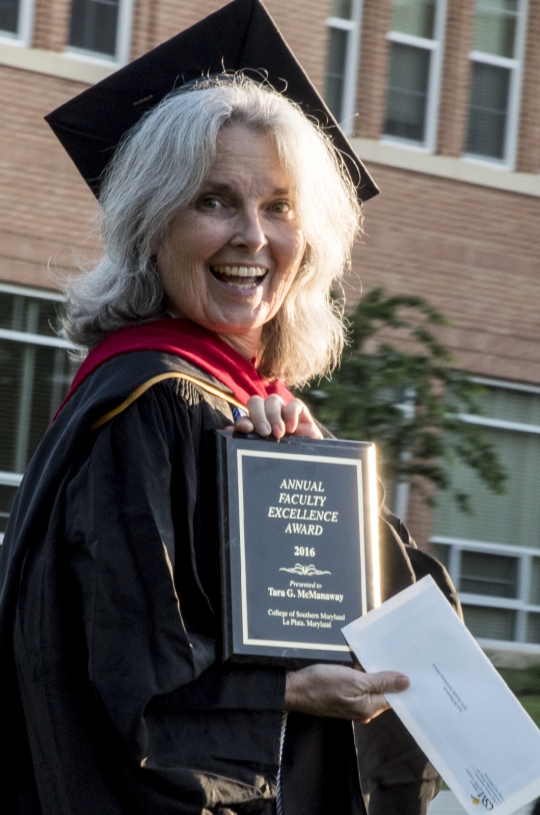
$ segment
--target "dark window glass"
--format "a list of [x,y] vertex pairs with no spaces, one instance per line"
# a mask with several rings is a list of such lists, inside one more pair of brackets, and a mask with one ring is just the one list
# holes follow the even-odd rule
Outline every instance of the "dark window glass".
[[[30,336],[28,343],[4,338],[0,340],[0,471],[22,473],[68,388],[77,366],[70,361],[66,349],[34,344]],[[31,334],[55,336],[54,327],[57,323],[61,304],[53,301],[0,292],[0,328]]]
[[61,305],[58,301],[39,299],[0,291],[0,328],[53,337],[57,335]]
[[509,92],[510,70],[502,67],[474,62],[473,67],[471,93],[469,111],[469,123],[466,149],[468,153],[499,159],[504,158],[505,146],[505,138]]
[[473,635],[478,638],[512,641],[515,637],[515,628],[516,612],[512,610],[463,605],[465,623]]
[[463,551],[461,557],[460,591],[464,592],[508,598],[517,598],[518,558],[499,555],[486,554],[478,552]]
[[76,367],[69,359],[65,349],[10,341],[3,339],[0,343],[0,470],[22,473],[68,388]]
[[116,56],[116,45],[118,22],[119,0],[72,0],[71,20],[69,44],[78,48],[111,56]]
[[430,55],[428,50],[393,42],[391,46],[390,75],[387,93],[387,105],[385,134],[419,142],[424,142]]
[[529,643],[540,644],[540,614],[534,613],[529,613],[527,616],[527,630],[526,641]]
[[18,33],[20,1],[18,0],[0,0],[0,31],[16,34]]
[[342,115],[342,110],[346,54],[347,56],[348,32],[342,29],[330,28],[330,36],[326,77],[326,91],[325,95],[328,106],[338,121],[341,121]]
[[529,590],[528,602],[534,605],[540,605],[540,558],[534,556],[531,563],[531,570]]

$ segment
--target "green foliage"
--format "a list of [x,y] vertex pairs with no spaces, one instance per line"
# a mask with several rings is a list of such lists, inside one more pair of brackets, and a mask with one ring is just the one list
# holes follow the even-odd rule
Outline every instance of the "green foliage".
[[507,668],[499,668],[498,671],[531,717],[538,727],[540,727],[540,665],[535,665],[528,668],[521,669]]
[[512,668],[499,668],[498,671],[513,692],[517,695],[534,695],[540,698],[540,665],[537,665],[522,669]]
[[459,506],[466,511],[469,497],[451,483],[449,466],[456,458],[471,467],[491,490],[502,494],[505,476],[494,449],[484,438],[480,427],[463,421],[459,413],[479,413],[478,398],[483,389],[452,367],[453,358],[432,332],[434,327],[448,325],[444,317],[420,296],[389,296],[378,287],[363,296],[358,307],[350,317],[349,350],[345,353],[340,369],[327,381],[309,384],[301,393],[316,417],[341,438],[358,439],[377,442],[382,478],[389,485],[400,479],[410,479],[413,486],[422,490],[425,500],[430,502],[428,483],[440,489],[450,489]]
[[538,727],[540,727],[540,696],[536,695],[526,695],[524,696],[518,696],[519,701]]

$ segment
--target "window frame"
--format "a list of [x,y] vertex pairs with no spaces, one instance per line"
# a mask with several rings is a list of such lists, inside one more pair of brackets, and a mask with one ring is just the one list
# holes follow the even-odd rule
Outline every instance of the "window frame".
[[362,15],[363,7],[363,0],[351,0],[351,19],[347,19],[329,16],[326,21],[328,29],[337,29],[348,32],[342,97],[341,102],[341,116],[338,122],[345,135],[350,136],[354,134],[354,128],[356,113],[358,78],[360,51]]
[[[469,152],[465,149],[462,157],[466,161],[481,164],[486,166],[515,171],[519,136],[519,125],[526,42],[526,32],[528,13],[528,0],[518,0],[515,51],[515,58],[503,57],[475,50],[469,51],[469,60],[471,64],[471,78],[473,63],[487,64],[508,69],[510,74],[504,141],[505,146],[503,158],[499,159]],[[467,124],[469,119],[469,102],[467,102]]]
[[[74,349],[78,347],[67,340],[56,337],[11,330],[2,328],[0,332],[0,339],[34,345],[43,345],[57,348]],[[65,298],[61,293],[48,290],[43,290],[32,287],[26,287],[0,282],[0,292],[5,292],[10,294],[57,302],[64,302]],[[0,485],[5,486],[18,487],[23,477],[23,473],[9,471],[0,471]],[[0,531],[0,545],[3,539],[3,533]]]
[[[387,34],[389,45],[388,63],[390,59],[390,51],[392,42],[424,49],[431,52],[426,108],[426,117],[424,125],[424,138],[422,142],[382,133],[381,142],[396,145],[420,152],[434,153],[436,149],[438,132],[438,122],[441,92],[447,10],[447,0],[435,0],[434,38],[429,40],[425,38],[390,30]],[[387,95],[388,83],[385,90]]]
[[[540,653],[540,643],[527,643],[527,617],[529,613],[540,614],[540,605],[529,602],[533,558],[540,558],[540,548],[519,546],[433,534],[430,538],[430,543],[448,546],[448,572],[458,591],[461,602],[466,605],[512,610],[516,612],[516,620],[513,640],[506,640],[481,638],[477,640],[482,647],[503,650],[517,650],[532,653]],[[463,551],[476,552],[495,555],[510,556],[518,559],[518,574],[516,598],[506,598],[459,591],[461,573],[461,556]],[[536,435],[540,435],[540,425],[522,423],[471,414],[459,414],[460,418],[466,422],[486,427]],[[484,377],[470,377],[471,381],[489,387],[540,395],[540,387]]]
[[18,23],[18,29],[16,33],[11,32],[0,29],[0,44],[6,44],[21,47],[29,47],[31,44],[34,20],[35,0],[20,0]]
[[[127,64],[130,59],[134,5],[134,0],[119,0],[118,25],[116,35],[116,40],[115,55],[111,56],[100,52],[85,49],[67,44],[64,50],[64,54],[73,59],[104,65],[118,64],[121,65]],[[68,31],[71,20],[71,16],[69,16]]]

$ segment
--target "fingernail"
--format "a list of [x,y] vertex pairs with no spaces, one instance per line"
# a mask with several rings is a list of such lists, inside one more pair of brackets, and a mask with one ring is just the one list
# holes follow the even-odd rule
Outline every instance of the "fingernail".
[[410,685],[410,681],[408,677],[404,675],[398,675],[395,679],[394,685],[397,691],[401,691],[407,689]]
[[259,435],[268,435],[271,433],[271,429],[270,425],[266,422],[260,422],[257,426],[257,428]]
[[275,436],[279,436],[283,435],[284,431],[284,428],[282,424],[275,424],[272,428],[273,435]]

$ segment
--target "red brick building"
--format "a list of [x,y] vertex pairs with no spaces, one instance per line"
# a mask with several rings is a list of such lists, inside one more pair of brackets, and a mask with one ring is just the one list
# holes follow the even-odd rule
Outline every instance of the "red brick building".
[[[536,315],[540,294],[539,224],[540,200],[540,0],[267,0],[267,6],[314,83],[324,94],[382,189],[382,195],[366,205],[366,238],[355,254],[350,296],[378,284],[390,291],[424,295],[453,321],[442,336],[464,370],[487,385],[482,421],[510,474],[507,495],[493,497],[464,469],[455,475],[474,496],[475,514],[464,517],[442,496],[434,514],[401,491],[400,506],[421,546],[435,546],[459,585],[470,626],[486,647],[540,655],[540,402],[540,325]],[[64,343],[52,331],[58,275],[76,267],[74,251],[91,257],[99,251],[98,240],[90,231],[96,203],[43,121],[43,115],[91,84],[224,4],[219,0],[9,0],[0,9],[0,302],[0,513],[6,516],[21,473],[71,374]]]

